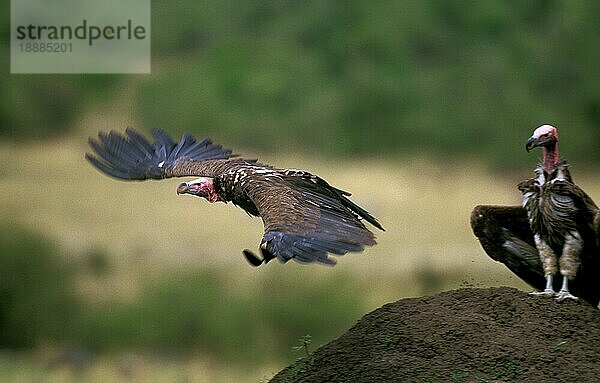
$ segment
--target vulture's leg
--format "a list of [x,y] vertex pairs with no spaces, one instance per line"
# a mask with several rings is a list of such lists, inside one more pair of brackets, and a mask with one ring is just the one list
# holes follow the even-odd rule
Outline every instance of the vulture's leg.
[[565,244],[563,248],[563,253],[559,260],[560,272],[563,279],[561,288],[557,296],[557,301],[562,301],[566,299],[579,299],[571,294],[568,288],[568,283],[569,279],[573,279],[576,275],[580,262],[580,254],[583,247],[583,243],[581,237],[577,231],[570,233],[565,236]]
[[546,277],[546,286],[544,290],[542,291],[536,291],[529,293],[532,295],[549,296],[553,296],[556,294],[553,288],[553,275],[551,274],[547,274]]
[[260,248],[263,259],[261,259],[255,254],[249,250],[243,250],[243,254],[246,258],[246,259],[252,266],[257,267],[263,264],[267,263],[276,257],[266,248],[266,244],[262,243]]
[[260,266],[263,262],[263,260],[261,259],[255,254],[249,250],[245,249],[247,250],[243,250],[243,254],[248,262],[253,266],[256,267]]
[[550,246],[537,234],[535,234],[534,239],[540,258],[542,262],[544,274],[546,279],[546,288],[542,291],[530,293],[534,295],[549,296],[553,296],[556,294],[553,288],[553,275],[558,271],[557,262],[557,258],[554,252]]

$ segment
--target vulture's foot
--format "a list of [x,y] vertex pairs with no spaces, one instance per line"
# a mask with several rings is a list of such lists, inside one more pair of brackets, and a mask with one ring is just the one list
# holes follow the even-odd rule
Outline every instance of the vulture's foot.
[[534,295],[541,296],[552,297],[556,295],[556,293],[553,288],[553,275],[551,274],[547,274],[545,278],[546,278],[546,286],[544,290],[542,291],[535,291],[531,293],[530,294],[530,295]]
[[262,246],[260,248],[263,258],[260,258],[255,254],[249,250],[243,250],[243,254],[246,258],[246,259],[252,266],[257,267],[263,264],[267,263],[271,260],[275,258],[275,257],[272,253]]
[[566,299],[578,300],[578,297],[577,297],[573,295],[567,290],[562,290],[562,289],[557,293],[556,300],[556,301],[561,302],[565,300]]
[[552,289],[546,289],[542,291],[535,291],[528,294],[538,296],[552,297],[556,295],[556,292]]
[[568,278],[567,276],[563,276],[562,286],[559,292],[558,292],[556,300],[560,302],[564,301],[566,299],[570,299],[577,300],[578,298],[571,294],[568,288]]
[[255,254],[249,250],[243,250],[243,254],[250,265],[256,267],[260,266],[263,262],[263,259],[261,259]]

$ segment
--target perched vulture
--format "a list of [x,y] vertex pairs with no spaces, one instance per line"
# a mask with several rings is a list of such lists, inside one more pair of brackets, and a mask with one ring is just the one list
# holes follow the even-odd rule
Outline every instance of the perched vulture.
[[317,262],[325,264],[335,264],[335,260],[329,257],[328,253],[337,255],[363,251],[365,246],[376,245],[375,235],[363,225],[363,219],[379,229],[384,229],[371,214],[348,199],[349,193],[333,187],[319,177],[302,170],[280,169],[259,163],[255,160],[240,159],[229,150],[224,149],[207,138],[197,141],[191,134],[184,134],[179,143],[174,142],[168,135],[159,130],[153,131],[155,142],[151,143],[133,129],[127,128],[124,134],[112,131],[108,134],[100,132],[97,139],[90,138],[89,143],[95,154],[86,154],[87,160],[104,174],[123,180],[139,180],[191,176],[200,177],[191,181],[180,183],[177,189],[177,194],[187,194],[204,198],[210,202],[231,202],[252,216],[262,216],[265,230],[260,246],[262,259],[247,249],[243,252],[249,262],[256,266],[276,258],[283,263],[291,259],[304,263]]
[[[535,177],[519,183],[518,188],[522,194],[522,206],[476,206],[472,213],[471,224],[474,232],[487,254],[493,259],[503,263],[520,278],[540,291],[531,294],[556,297],[559,302],[568,298],[577,299],[572,293],[597,306],[600,300],[600,284],[597,279],[600,268],[600,216],[599,209],[589,196],[573,182],[566,162],[560,159],[558,151],[558,135],[556,127],[543,125],[536,129],[526,144],[526,151],[541,146],[542,160],[535,170]],[[555,281],[554,277],[560,271],[562,281]]]

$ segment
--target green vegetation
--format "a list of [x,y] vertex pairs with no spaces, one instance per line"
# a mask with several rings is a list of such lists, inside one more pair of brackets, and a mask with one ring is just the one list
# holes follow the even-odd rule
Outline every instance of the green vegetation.
[[292,351],[298,352],[299,351],[303,351],[306,357],[310,357],[309,347],[312,342],[312,336],[310,335],[305,335],[298,340],[299,344],[299,345],[292,347]]
[[40,345],[43,341],[64,341],[65,335],[63,329],[78,309],[75,298],[72,269],[58,253],[53,243],[41,235],[12,222],[0,222],[0,330],[0,348],[22,349]]
[[[0,91],[0,135],[11,138],[40,138],[77,128],[82,113],[130,102],[131,115],[121,118],[116,129],[133,123],[143,129],[159,127],[177,134],[186,131],[209,136],[230,146],[282,153],[290,150],[334,156],[385,156],[402,159],[425,151],[438,156],[480,157],[494,166],[510,167],[530,162],[520,145],[532,128],[545,122],[558,124],[568,145],[563,146],[566,158],[591,166],[600,162],[595,143],[600,141],[600,75],[596,68],[600,65],[600,30],[596,27],[600,4],[595,1],[447,1],[427,0],[367,2],[264,2],[243,4],[230,0],[197,3],[193,1],[152,5],[153,74],[149,76],[94,75],[70,76],[3,76]],[[7,26],[9,11],[0,16],[0,25]]]
[[[11,349],[36,346],[43,342],[58,344],[72,344],[94,351],[115,351],[135,349],[167,355],[188,355],[200,352],[217,358],[234,360],[238,363],[252,365],[274,360],[288,361],[290,355],[288,345],[303,332],[311,331],[320,344],[349,327],[360,314],[365,303],[351,279],[328,278],[308,284],[293,278],[285,280],[283,285],[269,278],[262,279],[254,292],[238,291],[232,287],[225,273],[208,270],[167,272],[156,279],[149,278],[141,288],[141,295],[132,302],[120,302],[115,299],[100,304],[86,303],[76,298],[72,275],[67,269],[68,265],[43,238],[13,225],[4,224],[1,231],[0,246],[0,293],[1,301],[0,322],[3,331],[0,337],[0,347]],[[302,338],[307,348],[310,338]],[[350,291],[356,292],[348,297],[342,297]]]
[[[284,285],[275,286],[269,277],[253,288],[254,292],[236,291],[227,280],[227,275],[210,270],[186,273],[178,272],[165,274],[157,280],[152,280],[142,287],[141,296],[133,302],[120,304],[113,302],[86,309],[83,320],[83,333],[78,336],[79,341],[84,341],[89,348],[101,351],[131,349],[138,349],[170,355],[186,355],[200,353],[222,359],[233,360],[238,364],[251,366],[275,360],[286,361],[290,360],[289,344],[303,332],[311,331],[319,345],[335,334],[340,333],[350,326],[359,316],[364,303],[350,279],[342,280],[327,278],[310,284],[294,279],[286,280]],[[354,291],[353,297],[342,298],[342,293]]]
[[308,372],[314,368],[314,359],[309,351],[309,347],[312,342],[312,337],[309,335],[305,335],[298,340],[299,345],[292,347],[292,351],[297,352],[303,352],[304,356],[297,358],[295,362],[291,366],[290,370],[288,373],[288,378],[291,379],[295,378],[301,374]]

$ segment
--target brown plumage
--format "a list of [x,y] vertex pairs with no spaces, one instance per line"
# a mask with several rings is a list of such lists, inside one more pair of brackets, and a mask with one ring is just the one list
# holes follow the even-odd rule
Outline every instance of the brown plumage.
[[[598,207],[584,191],[574,184],[566,162],[560,160],[558,152],[558,134],[555,127],[544,125],[536,130],[525,146],[528,151],[535,147],[542,147],[542,162],[535,170],[536,177],[519,183],[518,187],[523,197],[522,207],[476,206],[471,217],[471,224],[475,234],[490,257],[503,263],[526,282],[542,292],[538,295],[557,296],[558,300],[575,297],[572,292],[596,306],[600,300],[600,285],[596,280],[600,267],[599,239],[600,229],[600,215]],[[562,283],[555,283],[554,276],[560,272]]]
[[196,142],[193,136],[186,133],[178,144],[161,131],[153,131],[155,142],[151,143],[132,129],[127,129],[124,135],[116,132],[100,133],[97,139],[90,139],[90,145],[96,154],[86,154],[86,158],[99,170],[110,176],[125,180],[163,179],[173,177],[196,176],[201,178],[180,184],[177,190],[178,194],[189,194],[204,198],[211,202],[231,202],[253,216],[260,216],[264,222],[265,232],[260,245],[263,260],[246,249],[244,254],[255,267],[277,257],[282,263],[292,259],[303,263],[315,262],[334,264],[328,253],[337,255],[363,251],[365,246],[376,245],[375,236],[363,224],[363,219],[378,228],[384,230],[376,219],[366,211],[348,199],[350,194],[332,186],[319,177],[302,170],[279,169],[250,160],[241,159],[207,139]]

